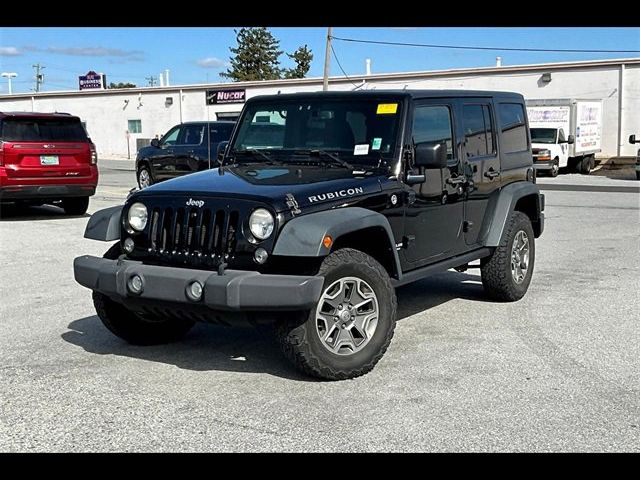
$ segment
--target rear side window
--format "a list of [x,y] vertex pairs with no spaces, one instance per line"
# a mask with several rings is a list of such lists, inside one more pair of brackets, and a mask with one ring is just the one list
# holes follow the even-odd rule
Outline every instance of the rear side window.
[[514,103],[499,103],[500,127],[502,131],[501,145],[503,153],[512,153],[527,150],[528,146],[524,108],[522,104]]
[[210,142],[213,143],[229,140],[231,135],[232,130],[234,126],[233,124],[220,124],[216,125],[210,125],[210,136],[211,134]]
[[490,113],[488,105],[474,104],[476,105],[465,105],[463,108],[463,119],[465,135],[467,157],[470,158],[491,155],[495,152],[492,133],[493,129]]
[[82,142],[87,141],[87,136],[85,130],[79,120],[71,118],[67,119],[61,118],[50,119],[40,118],[5,118],[2,123],[2,130],[0,134],[0,138],[4,141],[47,142],[57,141],[60,142]]

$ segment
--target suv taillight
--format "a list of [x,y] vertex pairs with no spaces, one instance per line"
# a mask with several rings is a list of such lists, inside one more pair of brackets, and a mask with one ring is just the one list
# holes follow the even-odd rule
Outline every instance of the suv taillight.
[[90,144],[91,158],[91,164],[96,166],[98,158],[96,148],[94,144],[92,143]]
[[4,144],[1,140],[0,142],[0,166],[3,166],[4,162]]

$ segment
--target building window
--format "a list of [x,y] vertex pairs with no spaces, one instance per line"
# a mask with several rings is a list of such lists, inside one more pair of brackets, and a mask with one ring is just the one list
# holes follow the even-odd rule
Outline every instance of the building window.
[[141,133],[142,131],[141,124],[141,120],[137,119],[135,120],[128,120],[128,129],[129,133]]
[[501,148],[503,153],[513,153],[527,150],[528,146],[528,139],[526,127],[524,109],[522,104],[512,103],[502,103],[499,105],[500,125],[502,131]]

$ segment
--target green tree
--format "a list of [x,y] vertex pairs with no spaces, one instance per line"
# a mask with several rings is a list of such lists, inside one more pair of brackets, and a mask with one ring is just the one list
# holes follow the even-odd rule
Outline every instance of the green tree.
[[129,82],[120,82],[118,83],[110,82],[108,88],[111,89],[135,88],[138,87],[134,84]]
[[284,78],[304,78],[309,71],[313,58],[313,54],[306,44],[300,47],[292,54],[287,53],[287,56],[295,61],[297,67],[290,69],[286,69],[284,72]]
[[246,27],[234,31],[237,36],[237,47],[230,49],[234,56],[230,57],[231,65],[226,72],[221,72],[220,76],[237,81],[273,80],[281,78],[281,73],[278,58],[283,52],[279,48],[279,42],[266,27]]

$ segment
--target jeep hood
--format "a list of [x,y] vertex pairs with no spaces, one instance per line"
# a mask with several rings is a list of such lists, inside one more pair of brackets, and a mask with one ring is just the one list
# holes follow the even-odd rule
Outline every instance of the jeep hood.
[[361,175],[355,175],[348,169],[333,167],[289,165],[252,165],[246,165],[217,168],[187,175],[156,184],[135,193],[137,198],[153,195],[173,195],[188,196],[196,201],[201,197],[243,198],[268,203],[277,211],[289,209],[286,203],[288,194],[292,194],[300,208],[338,202],[342,199],[346,201],[373,194],[381,191],[380,173],[367,172]]

